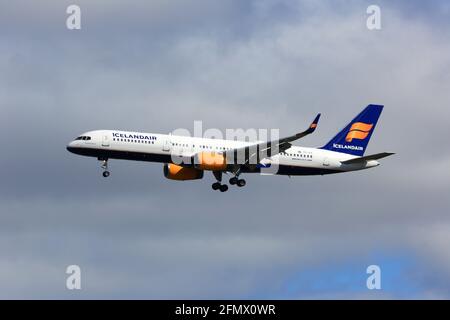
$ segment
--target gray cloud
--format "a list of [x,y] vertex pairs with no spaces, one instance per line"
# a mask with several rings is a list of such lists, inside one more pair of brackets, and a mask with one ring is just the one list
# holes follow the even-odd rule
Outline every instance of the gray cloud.
[[[0,59],[0,133],[3,140],[0,161],[0,231],[0,297],[36,297],[239,298],[283,295],[281,286],[294,273],[352,258],[372,264],[368,252],[412,252],[422,265],[411,278],[421,290],[417,297],[448,297],[450,259],[446,250],[449,206],[446,196],[450,180],[447,168],[450,158],[447,138],[449,67],[448,25],[435,24],[429,16],[410,20],[405,16],[402,5],[383,4],[383,30],[370,33],[365,27],[365,5],[351,2],[338,7],[330,2],[259,1],[255,2],[225,1],[218,4],[207,1],[156,2],[132,1],[127,7],[118,2],[82,1],[83,30],[71,32],[64,29],[65,3],[40,2],[40,6],[25,1],[12,5],[2,4]],[[399,153],[376,169],[344,175],[294,178],[249,176],[246,188],[222,194],[210,192],[210,174],[203,182],[174,183],[163,178],[161,165],[112,161],[112,175],[108,181],[100,177],[99,164],[93,159],[76,157],[66,152],[65,144],[79,133],[90,129],[115,128],[165,133],[179,127],[192,128],[194,120],[203,120],[205,128],[280,128],[285,135],[304,127],[318,111],[324,114],[317,132],[300,143],[311,147],[323,144],[367,103],[382,103],[387,105],[369,151],[394,151]],[[65,266],[75,263],[83,268],[83,291],[79,293],[65,291]],[[330,291],[320,297],[370,297],[370,292]],[[316,297],[317,293],[305,289],[301,297]],[[396,297],[396,290],[384,294]]]

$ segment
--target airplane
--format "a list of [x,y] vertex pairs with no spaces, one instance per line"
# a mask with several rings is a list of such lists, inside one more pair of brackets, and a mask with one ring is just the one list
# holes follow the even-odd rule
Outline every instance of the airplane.
[[379,153],[363,156],[383,109],[382,105],[370,104],[328,142],[322,147],[312,148],[293,146],[292,142],[302,138],[314,132],[320,117],[320,113],[305,131],[286,137],[270,141],[254,142],[216,139],[114,130],[97,130],[83,133],[67,145],[67,150],[75,154],[97,158],[101,163],[104,178],[109,176],[108,159],[132,160],[163,163],[163,173],[166,178],[178,181],[202,179],[205,171],[211,171],[217,181],[212,184],[212,190],[228,191],[228,185],[222,182],[224,173],[232,175],[228,184],[243,187],[247,182],[239,176],[243,173],[262,173],[272,166],[276,169],[273,174],[289,176],[322,175],[362,170],[379,166],[378,160],[394,154],[389,152]]

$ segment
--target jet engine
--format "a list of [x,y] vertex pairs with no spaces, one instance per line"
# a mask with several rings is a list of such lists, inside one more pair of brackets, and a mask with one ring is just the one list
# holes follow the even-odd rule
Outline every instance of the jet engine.
[[164,164],[163,169],[164,175],[167,179],[183,181],[181,180],[191,180],[202,179],[204,174],[203,170],[199,170],[194,168],[189,168],[180,166],[172,163],[167,163],[169,164]]

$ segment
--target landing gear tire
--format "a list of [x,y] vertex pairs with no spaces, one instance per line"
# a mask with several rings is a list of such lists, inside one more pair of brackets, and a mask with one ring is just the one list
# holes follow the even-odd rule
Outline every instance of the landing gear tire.
[[220,186],[220,191],[222,192],[226,192],[228,190],[228,186],[225,184],[224,184]]
[[238,179],[237,177],[233,177],[229,179],[229,183],[232,185],[233,185],[237,184],[238,180]]
[[243,179],[239,179],[237,182],[237,186],[240,187],[244,187],[246,185],[246,181]]
[[212,189],[214,190],[218,190],[221,186],[222,185],[218,182],[212,184]]
[[109,171],[105,171],[101,174],[104,175],[102,176],[106,178],[110,176],[110,172]]

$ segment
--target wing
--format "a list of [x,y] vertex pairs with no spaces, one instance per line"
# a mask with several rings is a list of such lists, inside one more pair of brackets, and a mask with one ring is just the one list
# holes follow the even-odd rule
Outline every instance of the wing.
[[314,120],[306,130],[297,134],[276,140],[258,143],[244,147],[226,151],[224,153],[227,159],[227,163],[231,162],[238,165],[253,164],[259,163],[262,159],[267,158],[285,151],[291,147],[291,142],[302,138],[314,132],[317,126],[320,117],[319,113]]

